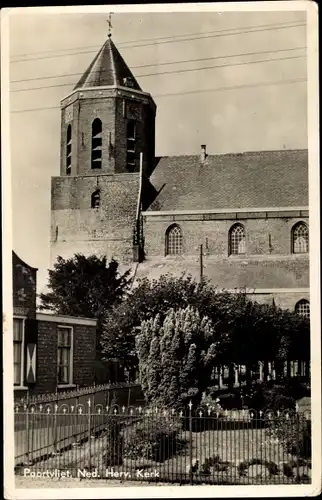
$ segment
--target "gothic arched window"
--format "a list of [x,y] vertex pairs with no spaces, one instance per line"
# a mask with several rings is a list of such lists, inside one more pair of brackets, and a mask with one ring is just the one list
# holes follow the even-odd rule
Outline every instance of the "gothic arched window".
[[99,208],[100,204],[100,192],[101,191],[97,190],[96,191],[92,193],[91,198],[91,208]]
[[166,255],[178,255],[182,254],[183,250],[183,237],[181,228],[177,225],[174,225],[169,228],[168,229],[166,233]]
[[92,144],[91,169],[100,169],[102,164],[102,123],[100,119],[96,118],[92,124]]
[[292,229],[292,253],[308,253],[309,249],[309,233],[308,228],[306,224],[302,222],[298,222]]
[[305,317],[309,319],[310,317],[310,305],[309,301],[303,299],[298,302],[297,303],[295,307],[295,312],[301,316]]
[[236,224],[230,229],[229,234],[229,254],[232,255],[245,254],[246,252],[246,238],[245,231],[244,227],[240,224]]
[[66,147],[66,175],[70,175],[71,173],[71,169],[72,149],[72,128],[70,124],[69,124],[67,128]]
[[134,120],[130,120],[127,124],[127,167],[128,171],[133,172],[135,169],[136,144],[136,124]]

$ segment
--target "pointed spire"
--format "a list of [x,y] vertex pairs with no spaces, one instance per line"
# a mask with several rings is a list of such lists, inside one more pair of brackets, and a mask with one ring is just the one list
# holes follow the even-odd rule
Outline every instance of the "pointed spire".
[[119,52],[112,40],[110,31],[111,27],[111,22],[109,19],[109,31],[108,38],[90,65],[74,88],[74,90],[83,88],[103,86],[128,86],[133,89],[141,91],[141,88]]

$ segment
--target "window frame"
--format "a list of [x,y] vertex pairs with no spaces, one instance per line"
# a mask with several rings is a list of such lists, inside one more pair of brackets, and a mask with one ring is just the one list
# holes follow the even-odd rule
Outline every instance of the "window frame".
[[[136,154],[137,132],[137,125],[136,120],[132,119],[127,120],[126,131],[126,167],[129,172],[134,171],[136,166]],[[129,135],[129,127],[133,125],[133,134]],[[133,162],[128,159],[133,156]],[[129,143],[131,144],[131,148],[129,147]]]
[[[100,189],[96,189],[91,195],[91,207],[92,209],[96,209],[100,208],[101,204],[101,194]],[[93,205],[94,197],[96,195],[98,195],[99,203],[99,205],[97,206]]]
[[[22,330],[21,351],[21,369],[20,382],[19,384],[15,384],[14,379],[15,379],[14,368],[14,347],[13,350],[13,380],[14,390],[29,389],[24,385],[25,379],[25,330],[26,318],[25,316],[15,315],[17,314],[13,315],[13,322],[14,324],[14,320],[22,320]],[[13,338],[13,346],[15,342]],[[12,329],[12,333],[14,337],[13,331]]]
[[[307,223],[301,220],[300,220],[293,225],[291,229],[291,254],[296,255],[304,255],[309,254],[309,228]],[[307,251],[305,252],[301,252],[295,251],[295,241],[294,234],[297,228],[298,227],[302,225],[306,228],[308,237],[307,238]]]
[[[70,176],[71,175],[72,157],[72,125],[70,124],[68,124],[66,132],[66,175]],[[70,145],[70,152],[68,152],[68,148]],[[70,139],[69,136],[69,130],[70,132]],[[70,162],[69,164],[69,160],[70,158]]]
[[[183,231],[180,225],[178,224],[171,224],[167,229],[165,235],[165,256],[179,256],[184,254],[184,246]],[[171,231],[176,228],[179,229],[181,236],[181,252],[179,253],[170,253],[169,250],[169,238]]]
[[[74,372],[73,368],[74,362],[74,326],[68,325],[58,324],[56,329],[57,337],[57,361],[56,365],[57,383],[57,388],[64,388],[74,386],[73,379]],[[70,330],[70,337],[69,360],[69,378],[68,382],[64,383],[59,381],[59,375],[58,358],[59,360],[58,352],[60,347],[58,342],[59,336],[59,329]]]
[[[228,256],[231,257],[240,257],[238,256],[245,257],[247,254],[247,233],[244,224],[243,224],[239,222],[235,222],[230,228],[228,232]],[[232,234],[235,228],[236,228],[238,227],[242,228],[244,236],[245,246],[245,252],[241,253],[237,252],[238,253],[233,253],[232,250]]]
[[[309,321],[310,319],[310,301],[304,298],[302,298],[296,302],[294,310],[296,314],[297,314],[302,317],[307,318]],[[300,314],[298,310],[298,307],[303,304],[308,305],[309,309],[309,316],[308,316],[304,314]]]
[[[102,121],[99,117],[95,117],[91,124],[91,170],[98,170],[102,169],[103,146],[103,126]],[[96,138],[101,140],[101,144],[99,149],[95,149],[93,146],[93,142]],[[93,152],[95,151],[100,151],[100,161],[96,161],[93,157]],[[100,130],[98,131],[94,134],[94,126],[95,122],[100,124]]]

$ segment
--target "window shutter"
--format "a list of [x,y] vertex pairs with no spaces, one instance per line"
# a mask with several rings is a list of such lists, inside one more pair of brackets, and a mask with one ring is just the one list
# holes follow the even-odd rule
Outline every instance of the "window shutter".
[[36,382],[36,363],[37,351],[38,329],[38,324],[37,320],[33,319],[26,319],[25,326],[25,337],[26,353],[25,360],[26,358],[25,367],[25,382],[28,384],[32,384]]

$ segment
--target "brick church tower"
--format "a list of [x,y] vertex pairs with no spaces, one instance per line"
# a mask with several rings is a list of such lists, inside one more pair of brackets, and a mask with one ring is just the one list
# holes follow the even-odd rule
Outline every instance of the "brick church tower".
[[107,40],[71,93],[61,101],[61,151],[60,176],[52,178],[51,195],[51,265],[55,262],[58,255],[68,259],[76,253],[106,255],[108,259],[114,258],[124,264],[141,260],[143,252],[143,239],[140,228],[140,212],[143,201],[144,180],[153,167],[155,154],[155,122],[156,106],[150,94],[143,91],[117,49],[109,35]]

